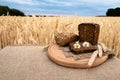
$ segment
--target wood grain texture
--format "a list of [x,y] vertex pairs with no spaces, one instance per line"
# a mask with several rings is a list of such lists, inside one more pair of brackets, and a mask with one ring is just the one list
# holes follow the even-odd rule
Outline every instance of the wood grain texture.
[[96,59],[92,66],[90,66],[89,67],[88,62],[90,58],[80,60],[76,60],[72,58],[74,57],[67,58],[65,57],[64,52],[65,51],[60,50],[58,45],[56,44],[51,45],[48,49],[48,57],[56,63],[62,65],[63,66],[77,68],[87,68],[97,66],[103,63],[107,60],[108,56],[109,55],[106,55],[100,58],[96,58]]

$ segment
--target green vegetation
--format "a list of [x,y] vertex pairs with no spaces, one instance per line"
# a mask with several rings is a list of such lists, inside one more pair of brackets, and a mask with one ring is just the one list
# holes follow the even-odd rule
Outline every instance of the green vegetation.
[[17,9],[12,9],[7,6],[1,6],[0,4],[0,16],[4,15],[4,16],[8,15],[13,16],[25,16],[25,14],[21,11]]
[[118,7],[114,9],[112,8],[108,9],[106,13],[106,16],[120,16],[120,7]]

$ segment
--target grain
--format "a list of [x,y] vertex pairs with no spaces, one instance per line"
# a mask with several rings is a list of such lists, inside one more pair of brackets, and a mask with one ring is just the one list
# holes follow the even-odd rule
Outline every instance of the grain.
[[100,29],[99,42],[101,42],[105,44],[108,48],[112,49],[115,53],[115,55],[119,57],[120,53],[120,26],[119,28],[120,22],[120,18],[118,17],[84,17],[72,16],[54,17],[38,17],[32,16],[34,17],[28,17],[4,16],[0,16],[0,49],[1,49],[8,45],[48,45],[53,42],[55,42],[54,37],[57,33],[62,32],[70,32],[78,34],[78,25],[81,23],[96,23],[100,25]]

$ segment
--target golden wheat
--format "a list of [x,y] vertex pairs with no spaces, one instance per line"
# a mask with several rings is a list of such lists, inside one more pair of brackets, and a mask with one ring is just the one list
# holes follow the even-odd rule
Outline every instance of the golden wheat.
[[36,16],[30,17],[18,17],[6,16],[1,16],[0,19],[0,49],[8,45],[22,45],[24,44],[29,45],[33,44],[42,45],[47,45],[54,41],[54,36],[56,33],[63,32],[72,32],[77,34],[78,32],[77,27],[79,26],[77,25],[84,22],[89,23],[87,22],[98,23],[101,27],[101,29],[99,38],[99,42],[100,42],[104,43],[107,47],[113,50],[116,54],[116,56],[119,56],[120,54],[120,34],[120,26],[119,28],[120,22],[120,18],[118,17],[80,17],[76,16],[54,17],[34,17]]

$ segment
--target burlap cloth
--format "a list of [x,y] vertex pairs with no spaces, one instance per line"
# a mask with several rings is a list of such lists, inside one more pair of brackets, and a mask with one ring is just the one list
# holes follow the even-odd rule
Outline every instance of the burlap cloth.
[[0,80],[120,80],[120,60],[114,57],[113,58],[106,61],[106,62],[99,66],[93,68],[83,69],[79,69],[69,68],[61,66],[60,66],[52,62],[47,56],[47,52],[43,52],[42,49],[44,48],[40,46],[10,46],[6,47],[0,51]]

